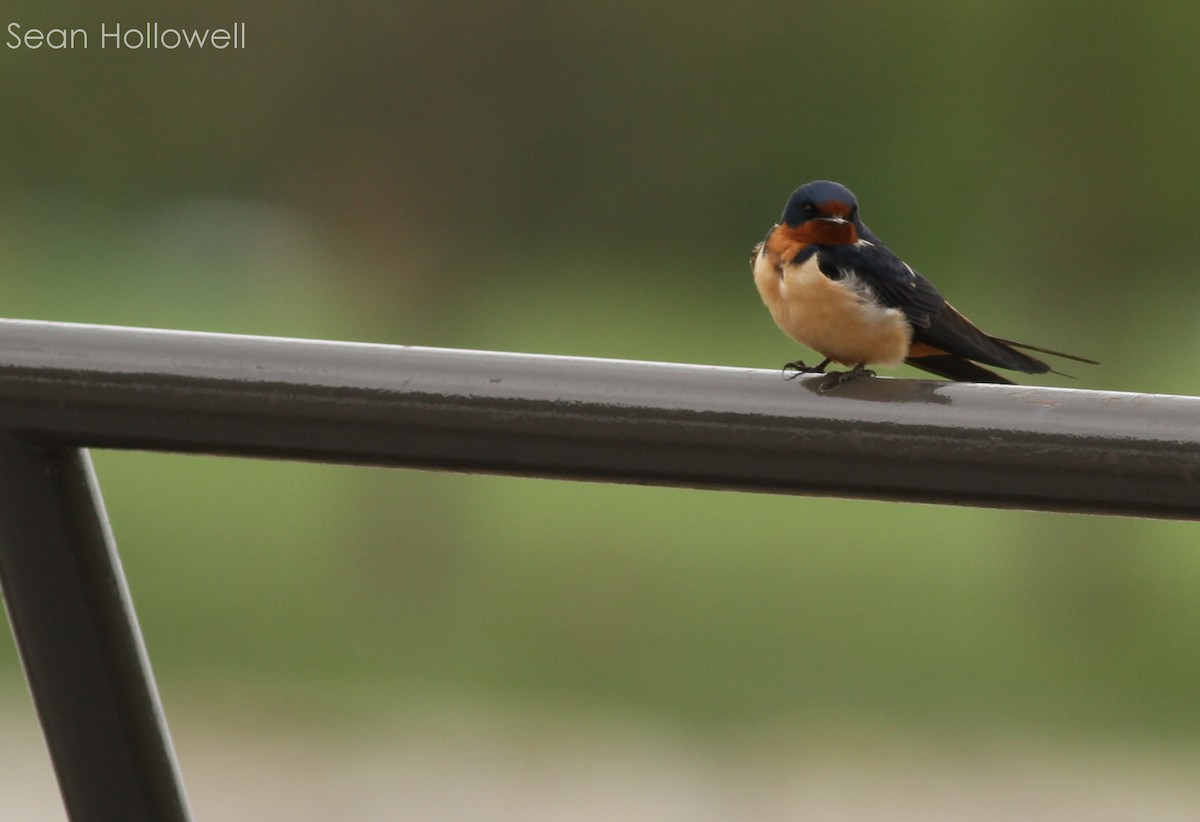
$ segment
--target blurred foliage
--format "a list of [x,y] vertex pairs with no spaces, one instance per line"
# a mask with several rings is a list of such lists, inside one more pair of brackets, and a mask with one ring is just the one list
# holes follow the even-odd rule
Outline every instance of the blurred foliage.
[[[872,227],[983,326],[1005,336],[1096,357],[1103,367],[1069,367],[1084,388],[1200,393],[1196,231],[1200,11],[1183,4],[885,4],[554,3],[236,4],[219,0],[198,9],[135,2],[105,13],[85,3],[11,3],[6,20],[45,28],[119,21],[207,27],[246,20],[249,48],[240,52],[1,51],[0,222],[7,315],[31,318],[772,367],[798,355],[759,305],[745,260],[797,184],[824,176],[852,186]],[[394,700],[418,692],[609,708],[709,727],[751,727],[785,717],[976,730],[996,725],[1198,738],[1198,532],[1189,524],[133,454],[99,453],[95,458],[154,661],[169,687],[224,680],[321,690],[331,707],[360,688]]]

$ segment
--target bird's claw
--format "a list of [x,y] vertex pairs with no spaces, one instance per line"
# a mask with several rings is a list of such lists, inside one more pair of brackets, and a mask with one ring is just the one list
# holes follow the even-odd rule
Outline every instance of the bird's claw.
[[834,372],[829,374],[822,380],[820,385],[817,389],[819,393],[825,393],[834,388],[860,377],[872,377],[876,376],[875,371],[865,368],[860,364],[849,370],[841,372]]
[[825,367],[831,362],[827,359],[816,366],[809,366],[801,360],[792,361],[785,364],[782,368],[782,373],[785,380],[789,380],[794,379],[802,374],[825,373]]

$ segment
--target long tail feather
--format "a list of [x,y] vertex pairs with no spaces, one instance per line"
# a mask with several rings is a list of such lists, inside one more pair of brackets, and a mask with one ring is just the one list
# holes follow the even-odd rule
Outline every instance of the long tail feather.
[[1083,363],[1095,365],[1100,365],[1098,361],[1079,356],[1056,351],[1028,344],[1017,342],[996,337],[991,337],[995,341],[1008,346],[1063,358]]

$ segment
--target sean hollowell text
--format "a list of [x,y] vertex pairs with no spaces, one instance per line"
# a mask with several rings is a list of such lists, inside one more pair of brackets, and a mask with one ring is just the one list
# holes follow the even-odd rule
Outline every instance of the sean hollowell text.
[[[148,22],[143,25],[129,26],[118,23],[101,23],[89,33],[98,34],[98,47],[112,49],[244,49],[246,41],[245,22],[237,22],[226,28],[191,29],[163,27],[157,22]],[[19,22],[10,22],[7,27],[6,47],[10,49],[87,49],[92,41],[86,28],[43,28],[23,27]]]

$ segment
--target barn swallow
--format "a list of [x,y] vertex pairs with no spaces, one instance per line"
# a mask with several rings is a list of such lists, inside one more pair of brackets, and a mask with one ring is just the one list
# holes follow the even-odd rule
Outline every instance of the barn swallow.
[[793,191],[779,222],[753,250],[751,261],[756,286],[775,323],[788,335],[826,358],[814,368],[796,360],[784,367],[802,373],[822,373],[831,362],[849,366],[851,370],[834,374],[823,389],[859,376],[873,376],[867,364],[892,366],[905,363],[955,381],[1012,384],[1010,380],[979,364],[1034,374],[1050,372],[1050,366],[1017,348],[1093,364],[1093,360],[1010,341],[983,332],[948,303],[934,286],[885,246],[860,219],[857,199],[846,187],[830,181],[813,181]]

